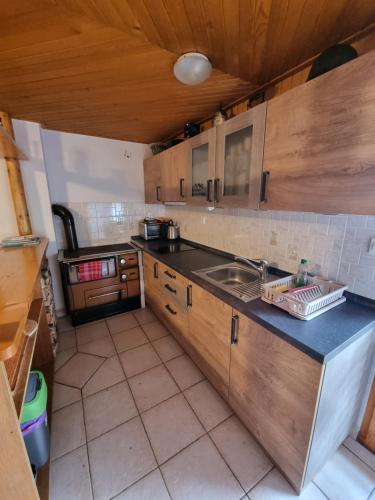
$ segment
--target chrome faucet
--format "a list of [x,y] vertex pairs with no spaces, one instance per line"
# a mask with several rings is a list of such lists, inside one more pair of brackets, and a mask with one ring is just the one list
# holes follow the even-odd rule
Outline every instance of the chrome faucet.
[[265,259],[247,259],[239,256],[235,256],[234,259],[236,261],[242,262],[246,264],[254,269],[258,271],[263,281],[267,278],[268,274],[268,270],[269,262]]

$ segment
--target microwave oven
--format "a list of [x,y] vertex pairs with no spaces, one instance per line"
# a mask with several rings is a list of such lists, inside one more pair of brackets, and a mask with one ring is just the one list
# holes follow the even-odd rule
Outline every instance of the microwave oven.
[[148,222],[141,221],[139,224],[139,234],[143,239],[147,240],[163,238],[166,238],[166,234],[168,225],[168,223],[155,221],[146,221]]

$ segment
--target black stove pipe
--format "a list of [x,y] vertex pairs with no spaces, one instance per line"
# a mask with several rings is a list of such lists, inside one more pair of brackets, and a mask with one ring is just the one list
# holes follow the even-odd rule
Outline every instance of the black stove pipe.
[[57,215],[62,219],[64,227],[67,244],[68,246],[67,250],[74,251],[79,248],[78,243],[77,236],[74,219],[72,213],[65,207],[61,205],[57,204],[52,204],[52,210],[53,214]]

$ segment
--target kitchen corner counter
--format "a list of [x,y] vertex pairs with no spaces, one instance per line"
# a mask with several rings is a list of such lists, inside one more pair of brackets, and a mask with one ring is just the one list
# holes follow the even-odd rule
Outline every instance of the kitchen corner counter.
[[375,306],[368,300],[353,300],[348,293],[346,302],[310,321],[301,321],[276,307],[266,303],[260,299],[245,303],[195,275],[193,271],[209,267],[233,262],[232,258],[224,253],[202,247],[193,242],[182,240],[186,243],[197,248],[177,253],[167,254],[157,253],[158,241],[145,241],[138,237],[133,237],[132,241],[143,250],[211,293],[251,319],[257,322],[303,352],[321,363],[325,363],[331,359],[365,333],[371,328],[375,327]]

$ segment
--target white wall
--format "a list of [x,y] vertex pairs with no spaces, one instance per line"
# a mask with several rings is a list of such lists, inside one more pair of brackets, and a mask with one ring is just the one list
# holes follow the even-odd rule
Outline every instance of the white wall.
[[42,135],[51,201],[57,203],[98,202],[144,202],[143,174],[143,159],[151,153],[148,146],[143,144],[46,130],[42,130]]
[[10,190],[7,170],[5,161],[0,159],[0,240],[6,237],[17,235],[19,234],[18,231],[16,219]]

